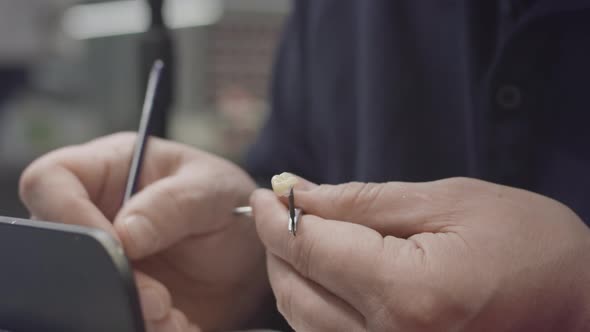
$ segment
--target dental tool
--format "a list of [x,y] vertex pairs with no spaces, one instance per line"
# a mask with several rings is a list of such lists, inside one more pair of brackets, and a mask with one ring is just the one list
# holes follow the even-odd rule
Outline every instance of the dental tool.
[[[293,187],[291,187],[288,194],[288,230],[291,235],[296,236],[297,230],[297,226],[299,222],[302,215],[302,210],[298,208],[295,208],[295,197]],[[253,210],[251,206],[242,206],[234,208],[233,214],[237,216],[246,216],[251,217]]]
[[295,208],[295,199],[294,194],[293,187],[291,187],[289,193],[288,199],[289,217],[289,224],[288,228],[289,232],[290,233],[294,236],[296,236],[297,229],[297,225],[301,213],[301,209],[299,209]]
[[163,61],[157,60],[153,65],[150,73],[141,116],[140,123],[136,140],[132,159],[127,180],[123,202],[127,202],[136,191],[137,187],[145,150],[149,133],[152,112],[154,108],[154,103],[156,95],[158,91],[158,85],[164,65]]
[[238,207],[234,208],[233,213],[235,215],[241,215],[250,217],[252,216],[252,212],[253,210],[251,206],[240,206],[242,207]]

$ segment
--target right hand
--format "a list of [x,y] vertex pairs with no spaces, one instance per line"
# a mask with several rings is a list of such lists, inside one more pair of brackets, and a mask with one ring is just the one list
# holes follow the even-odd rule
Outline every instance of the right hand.
[[145,320],[149,331],[190,331],[240,328],[254,316],[270,293],[265,267],[264,250],[257,236],[254,223],[232,215],[232,208],[248,202],[248,197],[256,185],[245,172],[227,161],[183,145],[153,138],[148,143],[137,194],[122,207],[123,194],[135,139],[134,134],[115,134],[82,145],[69,147],[52,152],[31,164],[22,175],[19,195],[35,219],[102,228],[119,240],[133,264]]
[[454,178],[422,183],[352,183],[316,186],[302,181],[295,188],[295,202],[305,213],[299,222],[297,238],[285,231],[286,206],[274,193],[264,190],[254,193],[251,199],[259,234],[268,251],[268,271],[279,308],[294,329],[311,331],[590,331],[590,230],[572,210],[549,198],[523,190],[468,178]]

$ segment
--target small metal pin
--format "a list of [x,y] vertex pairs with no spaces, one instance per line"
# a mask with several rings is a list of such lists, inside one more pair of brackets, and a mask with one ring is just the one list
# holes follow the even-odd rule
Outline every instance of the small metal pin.
[[[296,236],[297,230],[297,226],[300,220],[302,214],[302,210],[298,208],[295,208],[295,198],[293,188],[291,188],[288,197],[288,230],[291,235]],[[243,216],[252,217],[252,212],[253,210],[251,206],[241,206],[233,209],[233,214],[237,216]]]
[[290,217],[289,220],[289,233],[293,235],[295,237],[297,234],[297,227],[299,222],[302,215],[302,210],[298,208],[297,208],[295,209],[294,210],[295,214],[293,218]]
[[159,85],[164,64],[161,60],[157,60],[153,65],[150,73],[139,125],[138,132],[133,153],[124,194],[123,203],[126,203],[137,190],[140,175],[141,171],[146,147],[148,143],[150,126],[152,119],[152,113],[154,109]]
[[295,200],[294,191],[293,187],[291,187],[289,193],[288,199],[289,219],[289,224],[288,229],[290,233],[294,236],[296,236],[296,219],[297,215],[295,207]]
[[252,217],[253,214],[252,213],[253,210],[251,206],[242,206],[234,208],[233,213],[235,215],[241,215],[249,217]]

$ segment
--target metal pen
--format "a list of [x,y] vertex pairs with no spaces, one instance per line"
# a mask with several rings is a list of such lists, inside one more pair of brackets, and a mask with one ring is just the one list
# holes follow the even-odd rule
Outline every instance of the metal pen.
[[123,203],[127,202],[136,191],[146,146],[149,135],[149,131],[152,113],[157,90],[164,64],[161,60],[157,60],[153,65],[149,76],[139,127],[127,180],[123,202]]
[[[153,65],[149,76],[138,132],[135,144],[126,185],[123,203],[126,203],[137,190],[138,182],[142,164],[148,139],[152,113],[164,64],[161,60],[157,60]],[[288,230],[294,237],[297,232],[297,225],[301,216],[301,209],[295,208],[295,199],[293,189],[291,187],[288,197],[288,217],[289,219]],[[252,207],[248,206],[242,206],[234,209],[233,212],[236,215],[252,216]]]

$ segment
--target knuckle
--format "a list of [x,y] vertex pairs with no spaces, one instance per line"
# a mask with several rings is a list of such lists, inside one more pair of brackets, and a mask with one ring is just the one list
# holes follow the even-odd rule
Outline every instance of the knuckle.
[[44,177],[59,168],[61,163],[65,160],[67,160],[67,156],[70,155],[77,146],[71,146],[56,150],[45,155],[36,160],[32,163],[24,170],[19,179],[19,194],[22,200],[24,201],[36,191]]
[[447,179],[447,181],[453,184],[460,185],[472,182],[473,181],[471,178],[460,176],[455,176],[457,177],[452,177]]
[[444,222],[462,220],[464,215],[473,209],[473,205],[484,200],[488,201],[492,196],[501,197],[507,194],[504,191],[506,187],[499,185],[486,182],[477,179],[462,177],[456,177],[439,181],[434,191],[436,198],[436,206],[439,216],[444,216]]
[[464,177],[455,177],[443,180],[440,182],[449,189],[453,193],[459,195],[469,193],[477,192],[481,185],[482,181],[470,178]]
[[356,196],[358,200],[372,201],[373,200],[379,197],[382,191],[382,185],[375,183],[362,183],[359,187]]
[[372,208],[375,201],[382,195],[383,189],[382,185],[375,183],[352,182],[346,184],[335,186],[333,187],[336,192],[334,196],[337,197],[339,202],[338,207],[342,209],[342,206],[354,208],[357,212],[363,213]]
[[21,175],[19,182],[19,193],[21,200],[25,201],[29,200],[27,198],[31,196],[39,182],[38,171],[35,164],[30,165],[32,166],[27,167]]
[[374,208],[376,203],[382,195],[384,186],[374,183],[364,183],[358,187],[353,203],[356,208],[356,214],[366,215],[368,213]]
[[39,196],[40,187],[42,187],[43,180],[49,175],[54,173],[57,168],[48,163],[43,158],[34,162],[25,169],[21,175],[19,181],[19,196],[22,202],[29,208],[33,207],[37,201],[37,197]]

